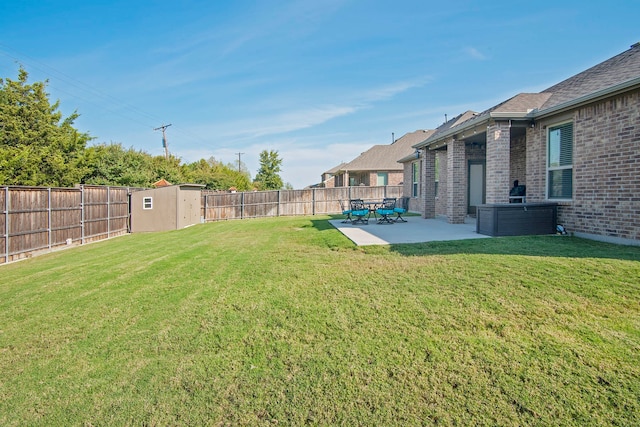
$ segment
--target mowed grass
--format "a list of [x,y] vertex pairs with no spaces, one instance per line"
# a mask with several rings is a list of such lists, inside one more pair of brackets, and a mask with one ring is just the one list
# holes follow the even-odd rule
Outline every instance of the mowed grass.
[[560,236],[506,238],[358,248],[328,224],[326,216],[218,222],[165,233],[131,235],[0,267],[0,425],[121,425],[385,425],[640,425],[640,248],[617,246]]

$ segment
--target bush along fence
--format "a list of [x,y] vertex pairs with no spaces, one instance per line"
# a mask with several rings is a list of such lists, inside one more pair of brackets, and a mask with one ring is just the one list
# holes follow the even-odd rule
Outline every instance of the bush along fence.
[[[79,185],[73,188],[57,188],[10,186],[0,187],[0,263],[6,263],[65,246],[83,244],[129,233],[131,221],[131,193],[141,188]],[[223,193],[207,190],[202,190],[201,205],[201,217],[203,221],[213,221],[264,217],[333,214],[342,212],[341,202],[347,204],[350,199],[381,200],[385,197],[402,197],[403,186],[383,186],[379,187],[347,187],[231,193]]]
[[129,231],[129,196],[132,189],[124,187],[87,186],[83,185],[73,188],[55,188],[7,186],[0,188],[0,262],[5,263],[30,256],[36,253],[74,244],[83,244],[124,234]]
[[206,190],[202,191],[202,212],[201,217],[206,221],[282,216],[333,214],[342,212],[341,202],[348,204],[349,199],[381,200],[385,197],[402,197],[403,186],[391,186],[369,187],[353,187],[318,188],[299,190],[286,190],[232,193],[222,193]]

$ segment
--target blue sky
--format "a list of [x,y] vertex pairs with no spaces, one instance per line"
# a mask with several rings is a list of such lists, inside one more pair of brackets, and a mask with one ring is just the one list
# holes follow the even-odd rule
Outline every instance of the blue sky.
[[160,132],[153,129],[165,123],[170,152],[186,162],[212,157],[229,164],[237,161],[239,152],[252,177],[256,175],[261,150],[277,150],[283,161],[282,179],[297,188],[319,182],[321,173],[377,144],[386,144],[410,131],[437,128],[445,119],[470,109],[482,111],[520,92],[537,92],[621,52],[640,39],[640,1],[502,1],[356,0],[112,1],[0,0],[0,77],[16,79],[19,63],[29,72],[31,81],[49,80],[48,91],[65,116],[78,110],[77,128],[95,137],[94,143],[115,142],[156,155],[164,154]]

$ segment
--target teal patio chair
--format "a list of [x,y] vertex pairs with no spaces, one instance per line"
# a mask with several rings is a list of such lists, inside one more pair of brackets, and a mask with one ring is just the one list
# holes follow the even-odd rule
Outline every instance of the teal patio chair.
[[395,222],[401,221],[403,222],[407,222],[407,220],[402,217],[402,214],[404,214],[408,211],[409,197],[402,197],[401,199],[400,206],[395,206],[394,211],[396,214]]
[[362,199],[355,199],[350,202],[352,220],[352,224],[360,223],[364,224],[368,224],[368,221],[370,213],[369,209],[364,204]]
[[346,215],[346,218],[341,222],[344,223],[352,222],[352,217],[351,215],[352,211],[350,207],[351,206],[346,206],[346,201],[342,200],[339,200],[340,205],[341,209],[343,215]]
[[376,209],[376,214],[381,216],[378,219],[378,224],[386,223],[389,224],[393,224],[394,220],[391,217],[394,213],[396,202],[396,198],[384,198],[381,206]]

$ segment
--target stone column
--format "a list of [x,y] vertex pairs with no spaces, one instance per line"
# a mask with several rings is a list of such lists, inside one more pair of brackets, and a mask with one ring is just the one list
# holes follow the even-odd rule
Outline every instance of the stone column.
[[509,191],[513,185],[510,181],[510,127],[508,122],[497,122],[488,126],[487,131],[486,160],[486,203],[490,204],[497,203],[508,203]]
[[422,159],[422,166],[423,170],[421,172],[422,179],[421,186],[421,195],[423,203],[422,212],[424,218],[435,218],[436,209],[435,208],[436,199],[435,184],[435,161],[436,155],[435,151],[426,149],[419,151]]
[[466,170],[466,163],[465,146],[464,141],[451,140],[447,145],[447,215],[449,223],[456,224],[464,223],[464,220],[467,214],[467,193]]

